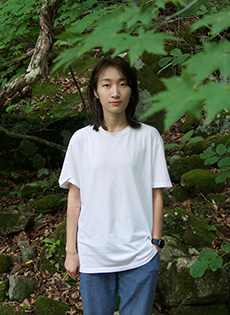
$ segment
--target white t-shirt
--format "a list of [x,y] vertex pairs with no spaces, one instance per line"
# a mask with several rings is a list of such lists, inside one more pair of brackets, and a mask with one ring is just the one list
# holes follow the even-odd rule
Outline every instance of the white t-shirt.
[[80,271],[84,273],[94,273],[117,272],[142,266],[151,260],[157,252],[156,248],[151,244],[153,220],[152,188],[172,187],[170,180],[165,159],[163,142],[161,137],[156,129],[145,124],[141,124],[141,128],[135,129],[129,126],[120,132],[110,133],[100,127],[98,132],[94,130],[92,126],[85,127],[75,132],[70,141],[59,180],[61,188],[68,188],[70,182],[80,188],[81,204],[81,210],[78,225],[78,248],[80,263]]

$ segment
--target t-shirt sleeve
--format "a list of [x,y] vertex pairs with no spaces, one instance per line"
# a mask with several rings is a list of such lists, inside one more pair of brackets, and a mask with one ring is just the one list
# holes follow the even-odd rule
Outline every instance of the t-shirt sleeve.
[[164,147],[163,141],[160,135],[158,135],[158,140],[155,146],[153,147],[152,152],[152,166],[153,164],[152,173],[152,188],[167,188],[172,187],[172,184],[169,175],[165,156]]
[[71,139],[68,146],[64,161],[59,179],[59,184],[61,188],[63,188],[68,189],[70,183],[80,188],[79,174],[78,169],[78,163],[77,152],[76,143],[72,137]]

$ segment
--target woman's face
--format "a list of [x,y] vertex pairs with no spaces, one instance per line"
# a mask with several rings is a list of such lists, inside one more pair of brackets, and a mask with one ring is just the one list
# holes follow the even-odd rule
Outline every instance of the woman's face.
[[99,99],[101,103],[103,111],[104,117],[109,114],[110,115],[125,115],[125,111],[129,103],[130,98],[131,94],[131,89],[128,85],[126,79],[118,69],[114,67],[109,67],[100,73],[97,84],[97,88],[94,92],[95,97]]

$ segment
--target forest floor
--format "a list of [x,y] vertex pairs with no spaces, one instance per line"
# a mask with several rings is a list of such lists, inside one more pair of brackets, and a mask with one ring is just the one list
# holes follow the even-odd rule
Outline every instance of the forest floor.
[[[6,301],[6,305],[13,305],[15,310],[22,310],[26,313],[33,314],[33,308],[36,298],[42,296],[46,296],[64,303],[70,306],[71,310],[68,314],[82,314],[82,307],[79,292],[79,279],[73,284],[69,284],[69,280],[64,271],[58,271],[53,275],[48,272],[41,272],[39,268],[40,264],[40,260],[39,255],[44,244],[42,240],[46,238],[52,238],[52,233],[56,228],[64,219],[66,215],[66,207],[55,214],[48,214],[43,217],[43,220],[38,220],[38,216],[33,207],[35,199],[24,201],[15,194],[1,197],[0,206],[1,212],[9,212],[9,207],[21,205],[27,210],[22,213],[33,215],[35,220],[35,224],[34,228],[26,232],[22,232],[18,234],[5,237],[0,237],[0,253],[9,255],[14,258],[14,263],[10,273],[11,274],[17,275],[36,280],[36,287],[34,293],[27,299],[21,303],[13,301]],[[229,196],[228,200],[222,205],[218,205],[214,202],[210,202],[206,200],[203,202],[209,202],[210,211],[207,215],[203,215],[203,219],[209,219],[211,225],[223,225],[230,231],[230,188],[226,187],[224,193]],[[29,246],[34,248],[39,256],[29,264],[23,264],[18,260],[21,250],[18,246],[19,241],[26,241]],[[170,130],[163,135],[165,144],[175,142],[180,143],[182,136],[179,130],[180,121],[172,126]],[[194,213],[193,208],[193,203],[190,199],[183,202],[177,202],[172,199],[170,205],[166,208],[171,209],[182,206],[186,207],[187,211]],[[217,232],[217,237],[212,244],[213,249],[220,251],[220,245],[225,241],[230,241],[230,233],[225,236],[221,233]],[[171,314],[161,302],[157,293],[154,308],[157,314]],[[29,183],[37,181],[37,172],[25,172]],[[9,187],[1,188],[1,192],[9,193],[16,190],[17,184],[10,182]],[[43,197],[47,192],[37,194],[36,199]],[[0,274],[0,280],[5,279],[9,274]],[[167,150],[165,154],[169,156],[173,154],[173,150]],[[54,174],[58,177],[60,169],[57,169]],[[13,212],[18,210],[10,210]]]

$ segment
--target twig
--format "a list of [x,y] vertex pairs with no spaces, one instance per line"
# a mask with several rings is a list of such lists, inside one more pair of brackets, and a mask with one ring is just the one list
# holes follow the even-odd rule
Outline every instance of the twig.
[[164,22],[162,23],[166,23],[171,19],[183,13],[193,6],[197,1],[198,3],[198,0],[193,0],[192,2],[187,5],[187,6],[175,13],[165,18]]
[[73,80],[77,88],[81,98],[83,105],[84,111],[84,115],[87,119],[89,122],[89,119],[87,115],[87,109],[85,101],[83,95],[82,95],[80,87],[75,77],[73,70],[71,66],[69,66],[69,69]]
[[39,138],[39,137],[16,133],[10,131],[1,126],[0,127],[0,131],[4,133],[10,137],[12,137],[20,139],[25,139],[40,143],[45,145],[51,147],[55,148],[65,153],[66,152],[66,148],[63,146],[53,142],[51,142],[47,140]]

